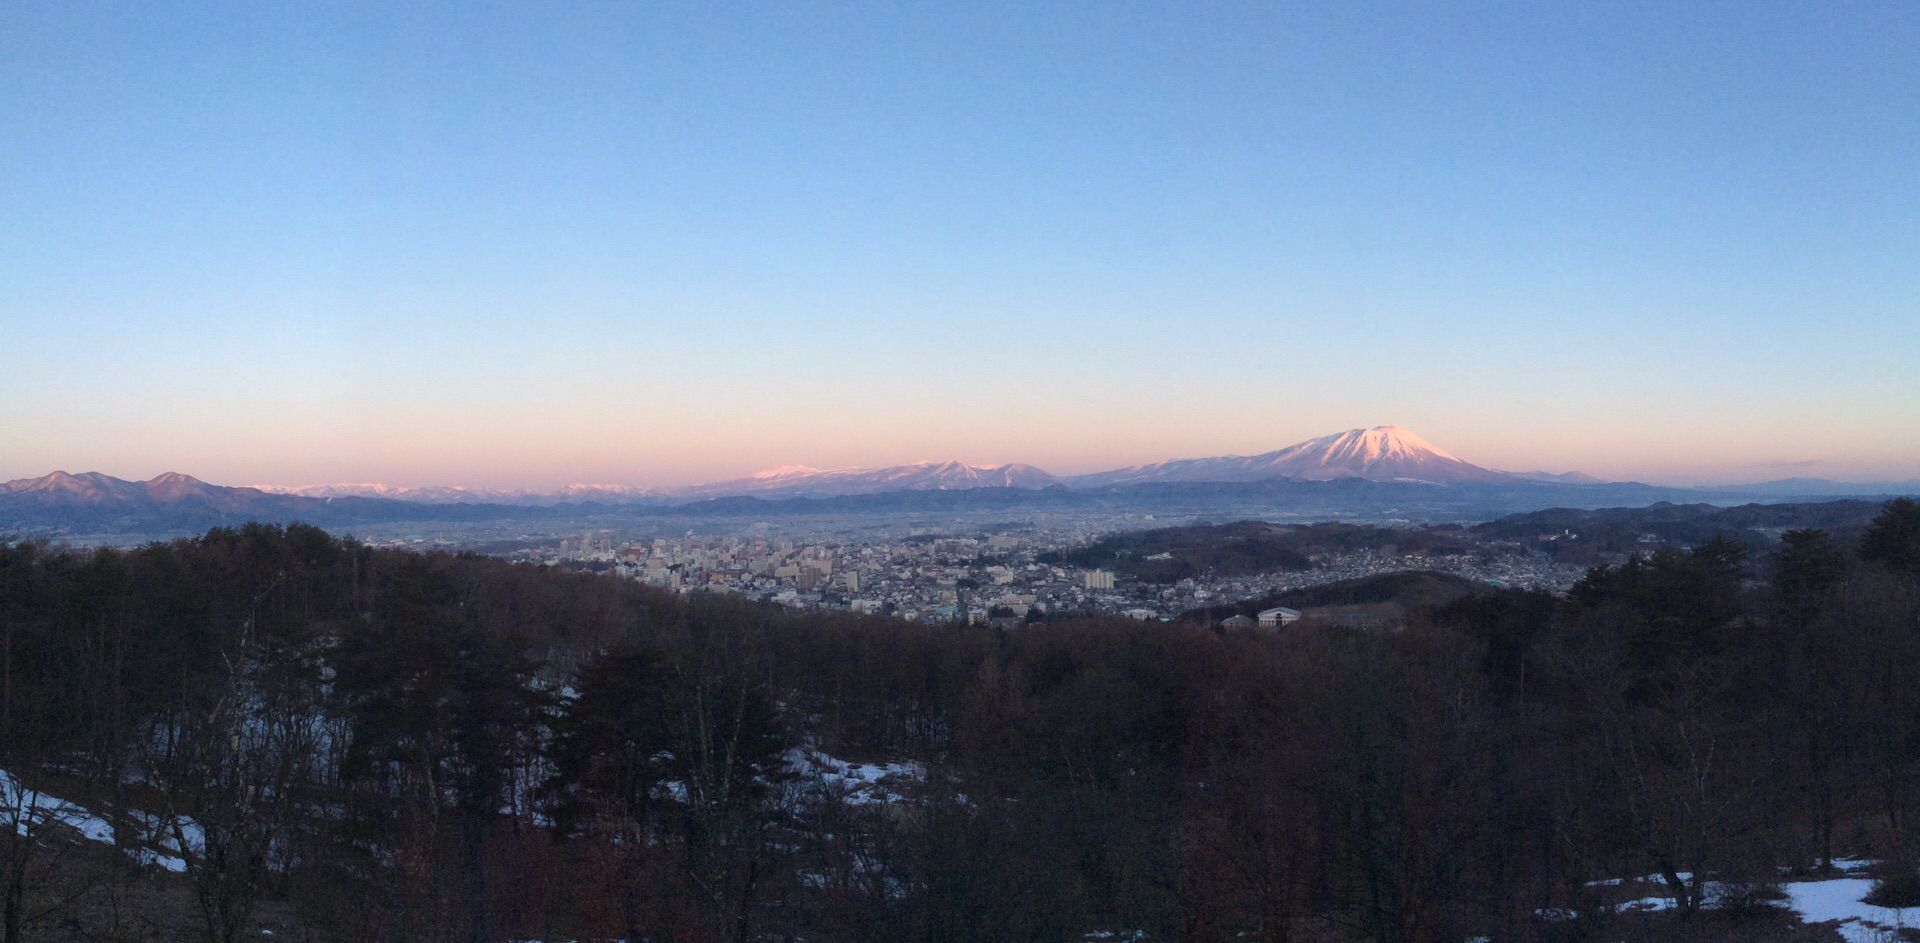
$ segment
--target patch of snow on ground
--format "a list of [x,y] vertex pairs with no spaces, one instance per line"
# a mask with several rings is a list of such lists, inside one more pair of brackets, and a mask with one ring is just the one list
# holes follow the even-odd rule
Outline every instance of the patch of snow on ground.
[[[1632,878],[1612,878],[1585,882],[1585,886],[1592,887],[1603,887],[1618,886],[1624,883],[1660,883],[1664,886],[1663,876],[1659,874],[1650,874]],[[1681,871],[1675,874],[1681,881],[1692,881],[1692,872]]]
[[[1615,913],[1647,913],[1674,909],[1677,905],[1661,875],[1651,874],[1632,878],[1611,878],[1585,882],[1587,887],[1620,887],[1624,885],[1639,889],[1657,891],[1651,895],[1603,906]],[[1561,922],[1579,917],[1579,911],[1563,908],[1543,908],[1535,911],[1536,916],[1551,922]],[[1700,891],[1707,902],[1705,906],[1712,907],[1721,895],[1722,889],[1718,883],[1708,882]],[[1692,881],[1692,872],[1678,872],[1676,876],[1685,881]]]
[[[0,816],[11,817],[18,833],[24,836],[37,826],[52,823],[71,828],[87,840],[107,844],[116,844],[115,830],[108,820],[72,803],[23,786],[5,770],[0,770]],[[127,810],[127,818],[135,827],[131,831],[147,833],[130,839],[127,853],[142,865],[153,865],[178,874],[185,871],[186,863],[178,853],[176,836],[155,817],[136,810]],[[203,852],[205,839],[200,825],[182,816],[179,825],[193,851]],[[159,845],[159,850],[133,845],[137,840]]]
[[[1789,898],[1780,905],[1795,913],[1806,925],[1831,924],[1848,943],[1890,943],[1901,938],[1901,931],[1920,927],[1920,908],[1884,908],[1861,902],[1873,888],[1874,880],[1853,876],[1819,880],[1785,881],[1779,885]],[[1658,894],[1611,905],[1615,913],[1643,913],[1669,910],[1675,906],[1671,897]],[[1629,885],[1663,888],[1656,875],[1637,878],[1617,878],[1588,882],[1589,887],[1613,887]],[[1877,863],[1869,859],[1841,858],[1833,860],[1834,867],[1849,875],[1857,875]],[[1706,908],[1719,906],[1723,888],[1711,881],[1702,890]],[[1535,914],[1548,921],[1565,921],[1578,916],[1574,911],[1563,909],[1542,909]]]
[[1870,943],[1898,939],[1898,930],[1920,926],[1920,908],[1885,908],[1863,903],[1861,899],[1871,891],[1874,881],[1861,878],[1842,878],[1832,880],[1785,883],[1783,887],[1789,895],[1788,907],[1800,915],[1804,922],[1811,924],[1839,921],[1837,930],[1850,943]]
[[825,796],[836,797],[848,805],[863,805],[904,801],[904,797],[894,787],[922,781],[926,775],[922,764],[911,762],[880,764],[862,764],[843,761],[819,751],[806,748],[794,748],[788,752],[785,758],[790,770],[801,779],[816,784]]
[[1676,906],[1672,896],[1650,896],[1618,904],[1613,907],[1616,913],[1635,913],[1654,912],[1672,909]]
[[138,862],[143,865],[156,866],[173,873],[185,873],[187,864],[183,858],[163,854],[144,848],[133,848],[128,850],[130,855]]
[[57,823],[73,829],[89,840],[113,844],[114,832],[111,823],[81,807],[24,786],[4,770],[0,770],[0,814],[12,817],[19,835],[26,836],[40,823]]

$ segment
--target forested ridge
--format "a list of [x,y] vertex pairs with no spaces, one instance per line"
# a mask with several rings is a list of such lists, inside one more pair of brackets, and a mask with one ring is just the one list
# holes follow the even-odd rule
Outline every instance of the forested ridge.
[[[917,624],[651,590],[628,581],[460,555],[377,550],[305,525],[252,525],[125,551],[67,552],[32,543],[0,544],[0,768],[9,774],[0,840],[4,943],[30,939],[129,938],[123,903],[158,885],[183,902],[177,938],[226,942],[250,935],[264,907],[283,915],[282,933],[320,940],[1081,940],[1096,932],[1143,940],[1386,941],[1757,937],[1766,908],[1707,907],[1741,894],[1760,902],[1785,869],[1815,870],[1842,853],[1884,858],[1889,895],[1920,889],[1920,504],[1890,503],[1858,539],[1796,529],[1768,556],[1721,539],[1595,569],[1566,597],[1498,590],[1412,610],[1403,628],[1247,630],[1087,618],[1008,629]],[[1649,929],[1598,905],[1597,879],[1655,873],[1678,905],[1669,923]],[[92,811],[117,847],[75,839],[73,819],[45,813],[47,795]],[[889,764],[886,789],[857,792],[844,764]]]
[[1443,555],[1475,553],[1479,545],[1461,538],[1458,525],[1400,529],[1337,523],[1294,525],[1245,521],[1221,525],[1196,525],[1127,532],[1104,537],[1084,547],[1041,555],[1042,562],[1064,563],[1082,567],[1107,567],[1143,582],[1168,583],[1201,575],[1238,576],[1286,570],[1310,570],[1314,554],[1391,550],[1404,553]]

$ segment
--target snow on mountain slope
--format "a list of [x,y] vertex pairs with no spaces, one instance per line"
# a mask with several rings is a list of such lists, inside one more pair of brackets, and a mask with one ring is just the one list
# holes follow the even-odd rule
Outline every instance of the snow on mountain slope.
[[16,503],[27,502],[50,506],[101,508],[140,507],[162,504],[192,503],[222,509],[242,509],[265,495],[256,489],[214,486],[186,474],[167,472],[146,481],[128,481],[96,472],[74,475],[61,470],[36,479],[18,479],[0,484],[0,495]]
[[1377,481],[1467,482],[1516,483],[1515,476],[1472,465],[1435,446],[1403,426],[1385,425],[1367,429],[1357,429],[1313,439],[1276,451],[1254,456],[1230,456],[1172,461],[1068,478],[1069,485],[1081,488],[1160,482],[1240,482],[1279,478],[1322,480],[1351,477]]
[[803,465],[784,465],[776,468],[764,470],[753,474],[747,477],[758,480],[792,479],[828,473],[812,467]]
[[190,477],[170,473],[146,482],[129,482],[96,473],[70,475],[64,472],[0,484],[0,499],[49,505],[110,507],[182,501],[236,511],[269,495],[322,499],[368,497],[431,504],[495,504],[533,506],[593,502],[605,504],[652,503],[737,496],[786,497],[838,497],[898,491],[967,490],[981,488],[1043,489],[1059,484],[1081,489],[1152,483],[1247,482],[1275,479],[1323,480],[1358,478],[1365,480],[1526,485],[1530,483],[1591,484],[1599,480],[1576,473],[1507,473],[1469,464],[1401,426],[1385,425],[1323,436],[1260,455],[1173,460],[1062,479],[1030,464],[970,465],[956,461],[915,463],[881,468],[823,470],[801,465],[784,465],[732,480],[675,488],[580,484],[545,490],[498,490],[454,486],[405,488],[374,483],[230,488],[211,486]]
[[828,497],[908,490],[962,490],[993,487],[1040,489],[1059,483],[1060,479],[1034,466],[1016,463],[996,466],[973,466],[956,461],[919,463],[876,469],[859,468],[819,471],[801,466],[788,466],[763,472],[745,478],[673,490],[674,497],[712,497],[746,495]]
[[730,496],[798,496],[821,497],[865,494],[901,490],[962,490],[987,487],[1042,488],[1060,482],[1055,476],[1029,465],[971,466],[956,461],[919,463],[876,469],[858,468],[821,470],[801,465],[788,465],[761,471],[739,479],[675,488],[649,488],[614,485],[571,485],[551,490],[494,490],[451,486],[404,488],[375,484],[343,484],[294,487],[257,486],[261,491],[321,498],[349,496],[377,497],[424,503],[487,503],[521,505],[543,505],[584,502],[621,503],[662,499],[712,498]]
[[248,486],[267,493],[319,498],[358,497],[381,498],[427,504],[497,504],[531,506],[586,502],[623,503],[656,498],[664,493],[658,489],[620,485],[590,484],[574,484],[546,490],[508,490],[451,486],[398,487],[377,483],[340,483],[334,484],[299,486],[258,485]]

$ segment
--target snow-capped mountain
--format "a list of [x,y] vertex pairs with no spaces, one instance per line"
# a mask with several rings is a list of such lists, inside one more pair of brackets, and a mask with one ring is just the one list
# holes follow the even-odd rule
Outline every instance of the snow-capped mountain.
[[1038,489],[1061,483],[1060,479],[1037,467],[1018,463],[995,466],[972,466],[957,461],[925,462],[874,469],[856,468],[824,471],[801,466],[785,466],[730,481],[673,489],[671,495],[677,498],[735,496],[739,495],[827,497],[899,491],[958,490],[992,487]]
[[264,492],[320,498],[371,497],[430,504],[496,504],[530,506],[593,502],[611,504],[712,498],[731,496],[824,497],[915,490],[960,490],[988,487],[1039,489],[1061,482],[1055,476],[1030,465],[973,466],[953,461],[926,462],[875,469],[859,468],[824,470],[793,464],[758,472],[743,478],[677,488],[652,488],[617,485],[576,484],[548,490],[500,490],[454,486],[398,487],[379,484],[340,484],[291,487],[265,485],[253,486]]
[[255,485],[249,486],[268,493],[320,498],[357,497],[380,498],[428,504],[497,504],[521,506],[544,506],[563,503],[626,503],[662,497],[666,493],[656,488],[602,484],[574,484],[546,490],[494,489],[459,486],[400,487],[376,483],[339,483],[301,486]]
[[965,490],[979,488],[1043,489],[1057,484],[1079,489],[1147,483],[1245,482],[1279,478],[1322,480],[1351,477],[1380,481],[1523,483],[1530,479],[1570,483],[1593,480],[1570,472],[1567,476],[1518,475],[1477,467],[1445,452],[1402,426],[1386,425],[1321,437],[1261,455],[1186,459],[1063,478],[1029,464],[969,465],[956,461],[915,463],[881,468],[819,469],[803,465],[784,465],[735,479],[683,487],[649,488],[612,485],[576,485],[544,491],[507,491],[460,487],[397,488],[378,484],[346,484],[297,487],[255,486],[264,491],[313,497],[374,497],[433,504],[482,503],[529,506],[590,502],[608,503],[667,502],[737,496],[778,497],[834,497],[900,491]]
[[96,472],[78,474],[56,471],[40,478],[11,480],[0,484],[0,493],[13,501],[52,505],[106,508],[192,501],[220,507],[240,508],[261,494],[253,489],[239,489],[210,485],[190,476],[173,472],[164,473],[146,481],[128,481]]
[[1388,425],[1325,436],[1261,455],[1186,459],[1065,478],[1027,464],[969,465],[956,461],[828,470],[790,464],[728,481],[674,488],[580,484],[545,490],[498,490],[455,486],[399,487],[368,483],[283,487],[227,487],[210,485],[186,475],[169,473],[141,483],[95,473],[74,475],[63,472],[0,484],[0,520],[47,521],[86,518],[99,526],[142,517],[198,526],[248,520],[316,520],[477,519],[516,507],[535,511],[572,503],[673,505],[721,497],[823,498],[919,491],[958,491],[987,488],[1037,490],[1063,485],[1078,490],[1153,483],[1226,483],[1284,479],[1316,481],[1351,477],[1379,481],[1506,484],[1530,489],[1553,485],[1581,487],[1594,480],[1577,474],[1509,474],[1472,465],[1432,445],[1405,428]]
[[319,498],[366,497],[413,501],[424,503],[448,503],[491,500],[498,496],[495,492],[485,489],[473,489],[456,486],[445,486],[412,488],[367,482],[369,483],[342,483],[296,486],[261,484],[247,486],[269,493]]
[[1106,487],[1154,482],[1242,482],[1278,478],[1325,480],[1350,477],[1381,481],[1516,483],[1518,477],[1473,465],[1445,452],[1404,427],[1385,425],[1367,429],[1357,429],[1312,439],[1272,452],[1251,456],[1230,456],[1178,460],[1071,477],[1066,482],[1075,488]]

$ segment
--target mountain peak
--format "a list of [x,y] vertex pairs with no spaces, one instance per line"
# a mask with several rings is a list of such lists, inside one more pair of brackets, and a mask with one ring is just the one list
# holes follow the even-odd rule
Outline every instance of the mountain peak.
[[207,495],[213,487],[189,475],[176,472],[166,472],[139,485],[152,497],[162,500],[174,500],[189,495]]
[[1275,476],[1321,480],[1343,477],[1354,477],[1377,481],[1406,480],[1438,483],[1508,481],[1510,476],[1465,462],[1402,426],[1385,425],[1367,429],[1357,429],[1312,439],[1260,458],[1263,469]]
[[1259,455],[1176,460],[1072,478],[1074,485],[1100,487],[1150,482],[1238,482],[1282,478],[1313,480],[1356,478],[1378,481],[1411,481],[1435,483],[1511,482],[1513,477],[1468,463],[1435,446],[1405,426],[1387,424],[1366,429],[1357,428],[1304,441],[1280,450]]
[[176,472],[165,472],[143,483],[151,491],[172,491],[191,490],[209,487],[206,483],[190,475]]
[[794,464],[789,464],[753,473],[749,478],[757,480],[763,480],[795,477],[799,476],[819,474],[821,470],[809,466]]
[[[1367,429],[1354,429],[1301,443],[1291,449],[1317,445],[1329,454],[1329,461],[1344,463],[1359,461],[1363,466],[1396,459],[1415,459],[1428,456],[1459,463],[1456,457],[1432,444],[1408,428],[1397,425],[1383,425]],[[1355,477],[1372,477],[1364,473]]]
[[0,486],[0,493],[37,494],[49,499],[72,500],[88,503],[96,503],[125,497],[141,486],[97,472],[73,474],[60,470],[38,478],[13,480]]

